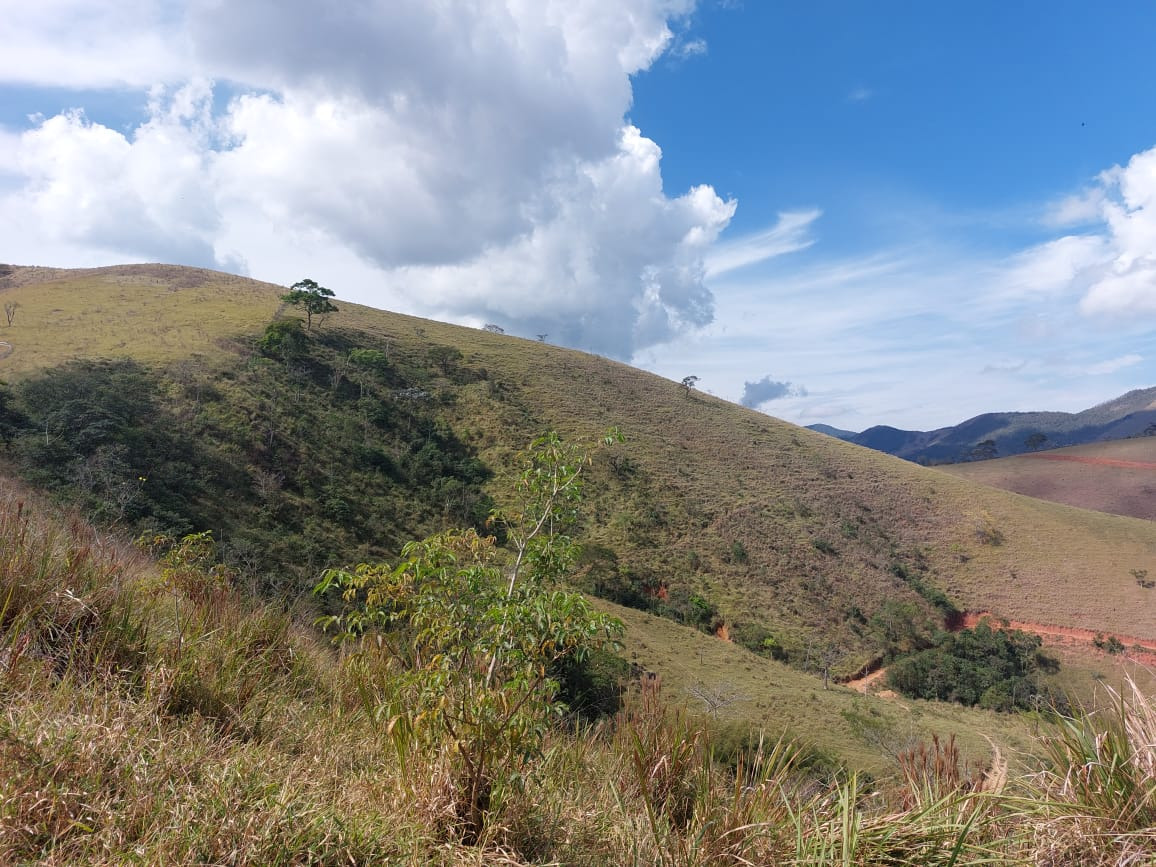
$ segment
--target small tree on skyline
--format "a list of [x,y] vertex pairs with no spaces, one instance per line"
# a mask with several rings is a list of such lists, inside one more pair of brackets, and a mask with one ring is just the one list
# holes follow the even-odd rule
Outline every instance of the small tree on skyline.
[[313,315],[319,315],[319,328],[326,314],[339,310],[328,300],[336,294],[331,290],[318,284],[310,279],[304,279],[292,285],[289,292],[281,297],[283,301],[292,306],[301,307],[307,314],[307,330],[311,330]]

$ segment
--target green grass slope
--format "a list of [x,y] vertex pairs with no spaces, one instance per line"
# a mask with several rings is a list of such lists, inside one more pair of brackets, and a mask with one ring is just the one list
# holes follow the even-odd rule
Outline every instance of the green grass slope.
[[[664,618],[604,602],[598,606],[622,619],[626,626],[624,654],[629,661],[659,675],[664,693],[683,700],[693,711],[711,720],[718,732],[741,739],[751,727],[773,738],[784,734],[821,754],[883,777],[893,772],[895,755],[919,739],[958,737],[961,750],[969,762],[983,764],[990,756],[993,742],[1018,764],[1034,752],[1030,722],[1020,717],[936,702],[876,697],[839,684],[824,690],[819,679],[782,663],[768,661],[729,642],[720,641]],[[1072,688],[1083,691],[1087,684],[1077,683]]]
[[[290,445],[331,436],[289,418],[298,408],[311,425],[338,418],[356,435],[360,417],[368,449],[401,454],[403,442],[371,427],[370,412],[349,380],[331,389],[334,416],[312,411],[349,347],[377,348],[388,360],[388,372],[370,390],[370,400],[400,413],[398,394],[416,387],[429,395],[429,410],[411,420],[427,440],[439,429],[495,475],[486,490],[500,500],[513,457],[530,436],[551,427],[568,437],[590,437],[611,424],[620,427],[628,442],[597,456],[591,472],[580,577],[582,587],[782,655],[801,666],[822,658],[835,674],[849,674],[881,653],[891,604],[904,603],[928,622],[949,609],[989,610],[1014,618],[1156,638],[1156,594],[1137,585],[1130,570],[1150,567],[1156,552],[1156,527],[1143,521],[1097,514],[998,491],[822,436],[602,358],[523,339],[460,328],[343,303],[323,327],[307,371],[282,377],[298,401],[278,410],[287,426],[280,432],[252,417],[253,442],[222,441],[221,455],[245,452],[233,465],[273,471]],[[0,362],[0,375],[20,381],[74,358],[129,356],[162,368],[170,394],[181,362],[200,353],[207,385],[218,384],[238,414],[230,383],[278,366],[254,355],[254,342],[279,310],[278,288],[209,272],[155,266],[130,266],[84,272],[14,270],[0,286],[0,298],[22,304],[5,336],[13,351]],[[297,483],[287,472],[284,491],[291,507],[305,509],[323,492],[323,480],[364,471],[364,458],[316,452],[316,477]],[[300,513],[294,532],[333,536],[368,506],[345,487],[329,514]],[[409,521],[382,507],[382,535],[392,541],[459,517],[432,505]],[[258,475],[250,472],[233,494],[234,524],[245,520],[245,498],[256,515]],[[373,521],[345,540],[354,554],[379,555],[391,545],[372,544]],[[429,489],[400,457],[403,478],[390,495]],[[186,407],[191,431],[204,424],[205,407]],[[261,451],[264,435],[281,450]],[[365,496],[386,497],[363,481]],[[254,396],[247,412],[260,415]]]

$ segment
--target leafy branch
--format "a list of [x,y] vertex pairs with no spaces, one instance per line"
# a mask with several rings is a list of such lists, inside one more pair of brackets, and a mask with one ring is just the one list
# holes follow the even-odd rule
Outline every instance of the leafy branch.
[[356,641],[358,655],[381,654],[390,679],[377,685],[372,713],[396,740],[414,740],[430,747],[447,742],[458,763],[455,787],[458,818],[465,841],[475,842],[482,832],[495,790],[518,785],[539,754],[549,723],[564,710],[552,672],[564,661],[583,662],[592,651],[616,647],[622,623],[593,609],[581,595],[553,587],[574,562],[577,547],[564,532],[577,518],[583,468],[590,463],[587,453],[550,432],[531,443],[525,467],[516,484],[517,506],[492,518],[505,527],[513,548],[513,563],[504,573],[495,539],[470,530],[446,532],[406,545],[399,564],[362,564],[351,570],[327,570],[315,592],[340,590],[346,610],[318,621],[341,642]]

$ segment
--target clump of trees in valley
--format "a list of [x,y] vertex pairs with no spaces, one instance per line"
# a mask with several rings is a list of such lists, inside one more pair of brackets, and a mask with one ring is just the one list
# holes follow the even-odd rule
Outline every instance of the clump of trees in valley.
[[1040,636],[1017,630],[996,629],[984,620],[974,628],[939,634],[933,646],[899,658],[888,667],[887,682],[890,687],[910,697],[948,701],[1000,711],[1029,710],[1067,706],[1066,699],[1046,682],[1043,676],[1058,670],[1058,662],[1041,651]]

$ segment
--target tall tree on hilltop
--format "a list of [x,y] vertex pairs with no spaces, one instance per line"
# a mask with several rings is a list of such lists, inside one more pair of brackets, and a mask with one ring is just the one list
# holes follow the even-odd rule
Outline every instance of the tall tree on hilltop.
[[304,279],[292,285],[289,292],[280,298],[290,305],[303,308],[307,316],[307,330],[311,330],[312,318],[315,314],[322,317],[321,322],[327,314],[339,309],[328,300],[336,294],[331,290],[318,284],[310,279]]

